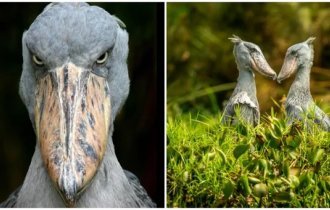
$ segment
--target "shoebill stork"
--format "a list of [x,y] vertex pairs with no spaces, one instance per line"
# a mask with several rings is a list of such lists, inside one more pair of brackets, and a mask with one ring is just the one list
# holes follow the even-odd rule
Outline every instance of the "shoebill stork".
[[310,90],[310,78],[311,68],[313,64],[313,59],[314,55],[313,46],[314,37],[309,37],[306,41],[296,44],[292,46],[287,50],[285,59],[280,72],[277,79],[279,83],[288,78],[296,72],[296,76],[291,86],[286,100],[285,107],[288,119],[289,124],[296,120],[303,121],[304,115],[310,118],[313,118],[315,123],[319,124],[325,130],[330,131],[330,119],[314,102]]
[[37,139],[35,151],[28,171],[22,186],[3,203],[1,207],[152,207],[156,207],[134,174],[122,169],[116,157],[112,140],[112,135],[114,128],[113,122],[118,112],[123,105],[129,93],[129,80],[127,67],[128,45],[128,34],[125,29],[124,23],[101,8],[83,3],[55,3],[47,6],[23,35],[22,41],[23,49],[23,70],[20,82],[19,93],[27,109],[35,131]]
[[[273,79],[274,81],[276,78],[276,74],[267,62],[260,48],[256,44],[249,42],[244,41],[237,36],[233,35],[233,37],[229,38],[234,44],[234,48],[233,53],[235,57],[236,62],[239,73],[236,86],[233,93],[230,98],[224,110],[224,114],[222,122],[228,124],[235,124],[239,121],[242,121],[254,126],[258,124],[260,120],[259,106],[256,94],[256,87],[254,75],[254,70],[265,76]],[[239,112],[239,117],[238,115],[237,111]],[[239,108],[239,111],[236,109]]]

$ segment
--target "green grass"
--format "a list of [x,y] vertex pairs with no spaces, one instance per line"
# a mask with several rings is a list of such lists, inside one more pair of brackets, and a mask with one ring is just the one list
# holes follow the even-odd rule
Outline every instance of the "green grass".
[[215,116],[210,114],[184,114],[178,117],[167,117],[167,207],[330,207],[330,144],[330,133],[321,130],[316,126],[305,128],[300,124],[296,124],[290,127],[286,125],[285,119],[272,111],[270,115],[264,115],[259,125],[254,128],[241,124],[230,127],[221,124],[221,113]]

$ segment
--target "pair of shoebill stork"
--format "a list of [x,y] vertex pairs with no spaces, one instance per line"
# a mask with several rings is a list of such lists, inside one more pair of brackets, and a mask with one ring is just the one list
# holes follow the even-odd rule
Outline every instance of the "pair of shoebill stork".
[[[281,70],[278,76],[269,65],[259,47],[253,43],[244,41],[235,35],[230,39],[234,44],[234,54],[239,72],[237,85],[224,110],[223,122],[228,123],[237,123],[238,120],[242,120],[254,126],[258,124],[260,120],[260,115],[258,101],[256,95],[256,88],[253,70],[280,82],[288,78],[296,72],[296,76],[290,89],[286,99],[285,108],[288,119],[288,124],[292,124],[295,120],[303,121],[305,115],[310,117],[326,131],[330,131],[330,118],[314,103],[310,90],[310,74],[314,56],[313,45],[314,38],[312,37],[303,42],[294,45],[288,48]],[[238,115],[236,107],[239,107],[239,117]]]
[[122,169],[116,157],[112,140],[112,135],[114,128],[114,120],[118,112],[123,105],[129,93],[129,80],[127,67],[128,45],[128,36],[124,23],[101,8],[83,3],[54,3],[48,5],[23,35],[22,41],[23,55],[23,70],[20,82],[19,93],[27,109],[37,137],[37,142],[30,166],[22,186],[13,193],[0,207],[156,207],[139,182],[136,176],[129,172]]

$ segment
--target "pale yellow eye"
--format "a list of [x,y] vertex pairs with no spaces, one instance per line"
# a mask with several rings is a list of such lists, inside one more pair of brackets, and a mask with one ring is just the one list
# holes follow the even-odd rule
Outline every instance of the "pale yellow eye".
[[104,64],[108,58],[108,52],[106,52],[100,56],[96,61],[97,64]]
[[41,60],[38,56],[34,55],[32,57],[33,62],[38,66],[43,66],[44,64],[42,60],[42,58]]

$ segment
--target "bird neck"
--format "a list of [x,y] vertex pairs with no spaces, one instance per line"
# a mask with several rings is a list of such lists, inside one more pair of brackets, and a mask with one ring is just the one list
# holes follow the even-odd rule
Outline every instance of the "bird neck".
[[237,84],[236,89],[237,87],[238,91],[246,91],[249,95],[249,96],[253,98],[256,97],[256,88],[254,75],[252,71],[253,70],[241,70],[240,66],[239,69],[239,75],[237,80]]
[[[75,207],[135,207],[142,206],[141,202],[137,197],[116,157],[111,136],[110,136],[104,157],[96,174],[87,188],[82,194]],[[39,146],[37,145],[28,171],[18,197],[17,202],[15,207],[65,207],[63,202],[59,194],[56,190],[44,166],[41,156]]]
[[311,65],[306,65],[303,65],[298,68],[295,78],[290,89],[289,94],[298,94],[300,93],[305,94],[309,94],[310,96],[310,81]]

